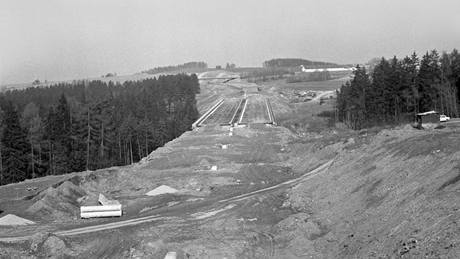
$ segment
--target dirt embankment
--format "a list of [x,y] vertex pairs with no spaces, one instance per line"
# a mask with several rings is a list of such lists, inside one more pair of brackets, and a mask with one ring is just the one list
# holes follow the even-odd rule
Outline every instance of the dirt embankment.
[[290,191],[285,205],[290,207],[299,213],[279,222],[275,228],[277,234],[275,238],[282,247],[283,256],[298,258],[313,257],[340,258],[392,258],[396,257],[425,258],[457,258],[460,254],[460,229],[458,223],[460,216],[460,134],[459,130],[417,131],[407,127],[397,130],[384,130],[375,136],[357,136],[346,141],[345,145],[338,143],[325,147],[338,152],[334,163],[327,172],[297,186]]

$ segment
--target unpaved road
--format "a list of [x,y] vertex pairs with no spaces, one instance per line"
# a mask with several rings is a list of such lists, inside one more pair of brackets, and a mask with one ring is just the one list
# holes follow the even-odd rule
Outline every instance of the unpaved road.
[[[186,211],[180,210],[182,211],[176,211],[171,216],[170,212],[168,216],[155,215],[130,219],[103,224],[82,227],[66,230],[59,230],[54,232],[54,234],[62,236],[70,236],[83,234],[118,228],[137,225],[145,223],[163,220],[178,219],[183,219],[183,221],[200,219],[192,216],[203,212],[194,212],[191,216]],[[330,161],[297,178],[269,187],[243,194],[233,197],[215,201],[213,206],[231,206],[231,208],[235,207],[234,203],[240,202],[252,198],[257,198],[257,196],[262,195],[277,190],[290,187],[304,181],[308,178],[320,173],[327,169],[331,165],[332,161]],[[32,236],[0,237],[0,242],[15,242],[27,240]],[[170,210],[175,210],[171,206]]]

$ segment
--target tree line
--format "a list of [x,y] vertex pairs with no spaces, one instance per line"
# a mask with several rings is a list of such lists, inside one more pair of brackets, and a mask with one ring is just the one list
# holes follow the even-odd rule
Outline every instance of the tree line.
[[329,71],[325,70],[326,71],[317,71],[306,73],[300,73],[287,77],[286,80],[287,83],[308,82],[315,81],[325,81],[333,79]]
[[302,65],[306,68],[327,68],[340,67],[340,65],[333,63],[317,61],[313,61],[304,59],[294,58],[277,58],[279,59],[274,59],[268,60],[263,62],[263,67],[266,68],[288,68],[299,67]]
[[189,62],[182,64],[174,66],[172,66],[156,67],[142,72],[152,74],[176,71],[185,72],[189,70],[203,70],[208,68],[208,67],[207,63],[200,61],[196,62]]
[[440,56],[436,49],[426,53],[420,60],[416,53],[398,60],[396,56],[389,60],[382,58],[369,73],[365,67],[357,66],[352,80],[343,85],[337,95],[336,118],[354,130],[381,124],[389,124],[413,121],[416,113],[433,110],[452,117],[458,117],[460,104],[460,55],[455,48],[451,53],[443,52]]
[[62,83],[46,87],[8,91],[0,94],[1,139],[0,152],[0,185],[21,181],[30,178],[87,170],[93,170],[113,166],[126,165],[140,160],[158,147],[175,138],[191,128],[192,123],[198,118],[195,95],[200,91],[197,75],[165,75],[157,78],[119,83],[96,81],[82,81],[71,83]]
[[265,82],[270,80],[274,80],[281,79],[286,77],[286,75],[292,75],[295,73],[283,68],[278,68],[272,67],[274,68],[258,68],[253,70],[247,71],[240,73],[240,77],[247,80],[247,81],[252,83],[256,82]]

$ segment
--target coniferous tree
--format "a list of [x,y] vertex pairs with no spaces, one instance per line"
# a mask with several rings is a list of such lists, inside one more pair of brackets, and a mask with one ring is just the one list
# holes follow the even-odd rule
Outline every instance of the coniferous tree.
[[[449,78],[450,82],[451,80],[452,85],[455,89],[456,93],[456,97],[460,102],[460,54],[457,49],[454,49],[450,54],[451,65],[451,69],[452,73]],[[457,114],[460,114],[460,110],[459,110],[457,110]],[[460,105],[458,105],[458,108],[460,109]]]
[[2,139],[2,169],[3,175],[2,184],[20,181],[31,177],[28,171],[28,152],[27,135],[24,129],[21,127],[18,114],[13,104],[10,101],[5,108],[3,122],[4,127]]
[[61,174],[68,173],[71,166],[70,167],[69,159],[71,151],[71,128],[70,111],[68,103],[66,98],[64,94],[62,94],[58,102],[54,115],[55,117],[53,121],[55,129],[54,134],[55,141],[54,142],[54,159],[56,174]]
[[32,102],[27,104],[22,114],[21,121],[21,126],[26,130],[27,134],[27,138],[29,143],[30,149],[30,162],[29,169],[31,172],[31,177],[34,178],[39,175],[42,175],[43,172],[41,156],[41,142],[43,131],[42,126],[42,122],[39,113],[39,108]]
[[[433,110],[451,116],[458,116],[459,108],[458,89],[457,85],[460,72],[460,61],[458,53],[455,49],[451,54],[443,53],[440,58],[437,50],[425,53],[420,63],[415,53],[399,61],[395,56],[389,61],[383,58],[372,69],[370,83],[366,83],[361,69],[357,68],[354,74],[354,79],[343,85],[338,93],[337,103],[336,107],[338,119],[352,128],[358,128],[381,124],[407,122],[412,121],[416,113]],[[364,102],[360,101],[363,97]]]
[[420,94],[419,107],[420,111],[425,111],[432,110],[436,109],[437,90],[435,85],[440,83],[440,68],[438,64],[438,56],[437,52],[433,51],[431,53],[427,52],[423,57],[421,61],[418,79],[418,90]]
[[413,113],[414,115],[419,112],[418,103],[419,95],[417,85],[416,83],[418,70],[417,69],[419,62],[418,58],[415,52],[410,57],[406,56],[402,62],[402,92],[403,98],[405,105],[405,113]]
[[5,183],[4,179],[3,160],[3,145],[1,140],[3,139],[4,123],[3,124],[4,118],[4,114],[2,109],[0,107],[0,121],[2,122],[0,126],[0,185],[4,184]]
[[[178,74],[132,82],[118,83],[97,81],[77,81],[44,87],[4,92],[0,94],[0,107],[5,108],[9,101],[15,104],[22,115],[21,122],[27,135],[26,166],[31,175],[39,176],[65,173],[74,171],[91,170],[111,166],[129,164],[139,160],[153,150],[190,129],[193,122],[198,117],[195,96],[199,91],[198,77]],[[0,146],[0,161],[4,161],[5,157],[2,146]],[[6,183],[2,178],[2,163],[0,163],[0,183]],[[13,181],[18,181],[23,178],[16,177]]]

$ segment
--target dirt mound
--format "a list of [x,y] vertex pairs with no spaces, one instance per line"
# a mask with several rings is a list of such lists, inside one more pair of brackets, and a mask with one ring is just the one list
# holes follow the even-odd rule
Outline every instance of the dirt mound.
[[177,193],[178,191],[177,189],[170,187],[166,185],[162,185],[146,193],[145,195],[150,196],[154,196],[158,195],[165,194]]
[[50,233],[38,233],[33,235],[30,242],[30,252],[31,252],[39,257],[56,258],[65,258],[75,256],[75,252],[70,249],[66,241],[59,237]]
[[299,213],[290,216],[278,223],[274,228],[275,243],[282,244],[284,249],[281,249],[283,256],[281,257],[298,258],[320,258],[322,254],[315,250],[313,241],[328,232],[323,227],[314,221],[308,213]]
[[55,187],[50,187],[40,193],[32,199],[34,203],[25,211],[44,220],[66,221],[67,220],[77,218],[79,211],[79,204],[78,199],[86,195],[86,192],[80,187],[69,181],[66,181]]
[[0,225],[10,226],[25,225],[35,224],[34,222],[17,216],[13,214],[9,214],[0,218]]
[[201,159],[198,165],[199,169],[204,170],[209,170],[211,166],[211,164],[207,159],[203,158],[204,159]]

